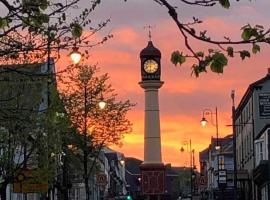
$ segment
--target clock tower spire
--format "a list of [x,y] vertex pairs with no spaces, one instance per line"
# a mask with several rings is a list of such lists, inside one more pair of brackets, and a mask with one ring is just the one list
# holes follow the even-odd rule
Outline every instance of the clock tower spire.
[[149,39],[147,47],[143,49],[140,53],[141,67],[141,82],[138,84],[144,89],[145,95],[145,105],[144,128],[144,160],[141,166],[142,182],[142,192],[144,195],[148,195],[152,196],[161,195],[164,193],[165,167],[162,161],[161,146],[160,127],[159,104],[158,92],[164,83],[161,79],[161,54],[160,50],[156,48],[151,40]]

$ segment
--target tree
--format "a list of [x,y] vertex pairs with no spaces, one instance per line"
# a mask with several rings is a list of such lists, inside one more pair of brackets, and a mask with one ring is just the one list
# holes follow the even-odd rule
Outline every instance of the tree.
[[[68,72],[66,76],[61,75],[62,88],[61,96],[67,112],[73,126],[78,132],[80,139],[74,144],[77,152],[78,156],[82,156],[81,162],[83,166],[83,173],[86,195],[86,199],[90,200],[89,178],[92,174],[92,171],[98,158],[100,152],[103,147],[112,144],[120,144],[123,134],[131,131],[131,122],[126,118],[127,113],[133,105],[128,100],[123,102],[116,99],[116,95],[110,84],[106,84],[109,78],[107,74],[99,74],[99,69],[97,66],[77,65]],[[105,97],[107,105],[103,110],[99,110],[98,105],[99,101],[104,99]]]

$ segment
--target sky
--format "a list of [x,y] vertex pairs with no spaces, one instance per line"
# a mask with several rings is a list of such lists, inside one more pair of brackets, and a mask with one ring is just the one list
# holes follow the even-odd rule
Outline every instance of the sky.
[[[159,92],[162,147],[163,162],[174,165],[188,166],[189,162],[188,152],[179,152],[182,146],[187,150],[185,142],[191,140],[196,154],[196,163],[198,163],[198,153],[209,146],[211,137],[216,135],[215,128],[210,122],[205,128],[199,126],[203,110],[207,108],[214,110],[217,106],[220,138],[232,133],[231,127],[225,126],[231,124],[231,104],[230,93],[233,88],[236,92],[236,103],[240,101],[249,84],[265,76],[269,65],[269,58],[270,52],[269,47],[263,45],[261,53],[254,56],[250,59],[242,61],[238,58],[231,59],[226,67],[223,74],[219,75],[210,72],[203,74],[198,78],[191,76],[191,62],[175,67],[170,61],[170,54],[175,50],[187,52],[178,29],[168,14],[166,8],[159,5],[151,0],[129,0],[125,2],[121,0],[104,0],[92,15],[92,22],[97,23],[110,17],[111,23],[100,33],[99,38],[103,34],[110,33],[115,36],[103,45],[91,49],[89,63],[94,63],[98,62],[103,72],[108,72],[110,76],[110,81],[121,99],[129,99],[137,105],[127,114],[133,125],[133,131],[125,136],[122,147],[111,146],[116,150],[124,153],[126,157],[135,157],[143,160],[144,90],[139,86],[140,76],[140,64],[139,53],[148,43],[147,31],[142,27],[150,25],[155,26],[152,31],[152,40],[154,44],[162,53],[162,73],[161,78],[165,83]],[[269,10],[270,0],[245,1],[235,2],[229,10],[224,9],[219,5],[208,8],[201,8],[197,6],[188,6],[180,3],[176,0],[172,1],[168,0],[178,7],[179,17],[186,22],[194,16],[199,17],[205,22],[197,28],[202,30],[207,29],[209,35],[217,39],[221,39],[225,36],[229,36],[233,39],[240,39],[240,27],[247,24],[261,24],[267,27],[270,16]],[[198,50],[214,46],[191,40],[193,47]],[[86,7],[86,2],[81,4]]]

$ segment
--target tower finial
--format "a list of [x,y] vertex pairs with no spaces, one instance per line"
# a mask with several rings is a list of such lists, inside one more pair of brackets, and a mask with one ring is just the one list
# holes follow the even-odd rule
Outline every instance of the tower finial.
[[155,26],[147,25],[149,26],[145,26],[142,28],[147,29],[148,29],[148,34],[149,40],[150,42],[152,37],[151,33],[151,29],[155,28]]

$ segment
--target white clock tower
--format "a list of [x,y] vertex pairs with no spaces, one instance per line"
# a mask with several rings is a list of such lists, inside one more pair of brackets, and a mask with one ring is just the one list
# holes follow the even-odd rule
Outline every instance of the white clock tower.
[[143,195],[151,196],[162,195],[164,192],[165,168],[162,161],[161,148],[160,126],[159,105],[159,101],[158,94],[159,88],[161,88],[164,82],[160,80],[161,74],[161,65],[160,61],[161,57],[161,53],[153,44],[151,40],[148,43],[147,47],[143,49],[140,53],[141,65],[141,76],[142,80],[138,83],[144,89],[145,95],[145,105],[144,128],[144,160],[141,166],[142,182],[142,191]]

